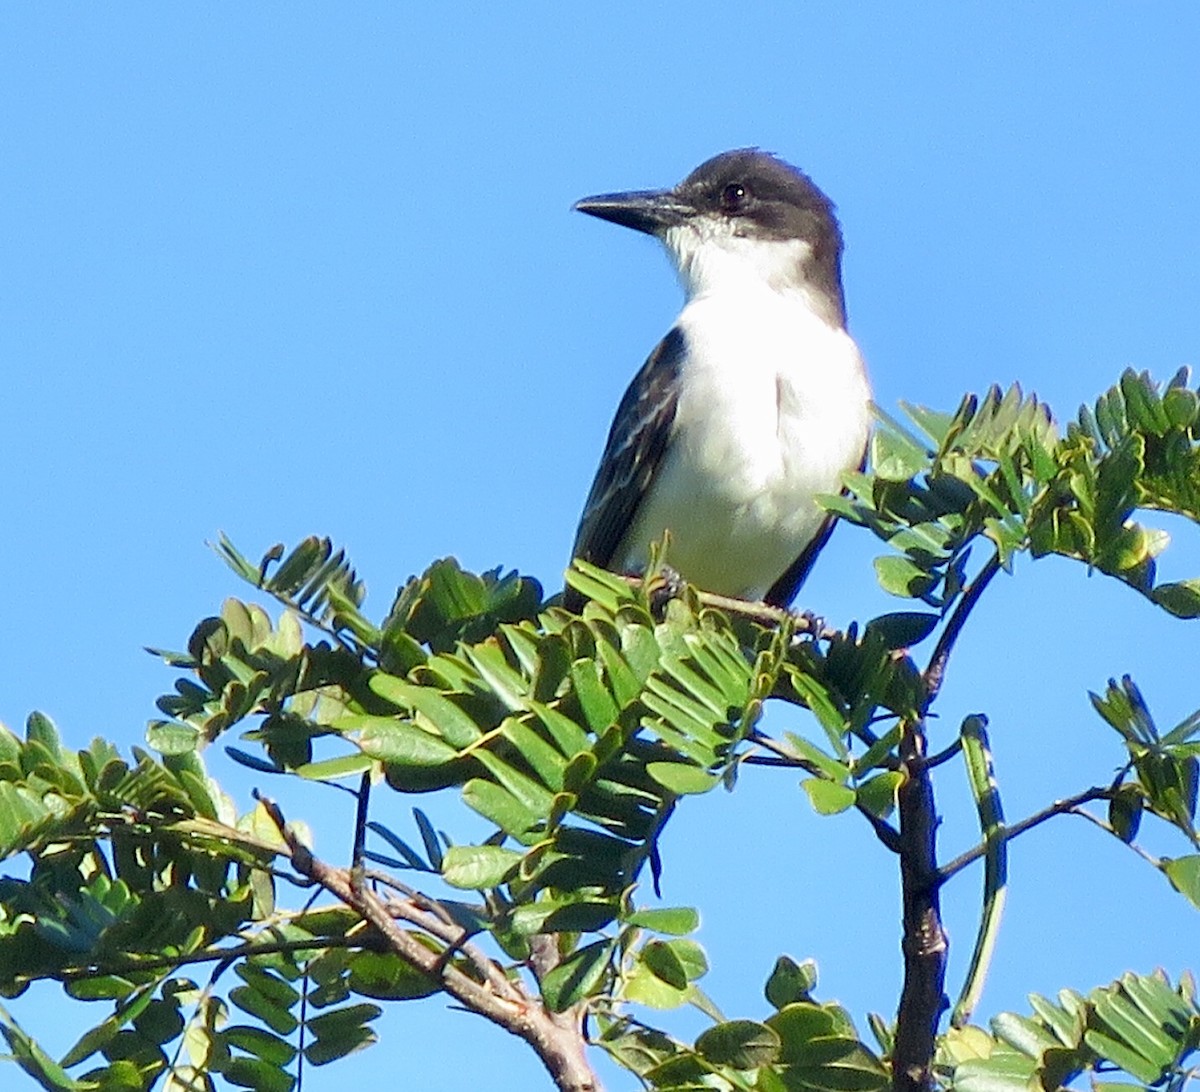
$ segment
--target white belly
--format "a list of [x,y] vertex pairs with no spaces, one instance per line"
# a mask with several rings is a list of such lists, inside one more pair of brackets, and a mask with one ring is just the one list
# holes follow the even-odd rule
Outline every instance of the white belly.
[[833,328],[791,298],[764,291],[742,297],[701,297],[689,303],[678,320],[689,345],[681,377],[681,393],[666,456],[615,559],[618,567],[633,571],[646,565],[648,545],[670,532],[667,563],[702,589],[743,598],[761,598],[817,533],[827,513],[814,500],[818,494],[839,492],[841,473],[859,465],[868,433],[870,392],[858,348],[844,330]]

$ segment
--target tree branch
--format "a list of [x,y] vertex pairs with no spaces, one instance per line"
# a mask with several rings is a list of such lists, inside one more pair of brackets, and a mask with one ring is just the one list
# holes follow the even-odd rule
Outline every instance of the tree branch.
[[902,900],[904,980],[898,1012],[893,1061],[893,1087],[900,1092],[928,1092],[932,1087],[932,1063],[940,1014],[947,1005],[944,988],[948,941],[941,923],[936,850],[937,822],[931,777],[925,760],[926,740],[921,722],[903,723],[899,756],[905,778],[898,795]]
[[[563,1013],[550,1012],[538,998],[529,995],[519,981],[508,978],[503,968],[468,941],[468,932],[459,926],[449,926],[434,913],[421,908],[411,900],[391,898],[385,903],[366,884],[357,882],[351,870],[335,867],[315,857],[289,830],[276,803],[259,797],[286,841],[293,866],[360,914],[385,940],[388,947],[416,969],[436,980],[445,991],[468,1010],[477,1013],[528,1043],[539,1057],[561,1092],[601,1092],[601,1083],[586,1059],[582,1006],[576,1006]],[[420,942],[417,935],[396,925],[398,917],[433,935],[464,955],[472,969],[481,976],[478,980]]]
[[983,592],[1000,568],[999,553],[992,555],[968,588],[952,614],[949,622],[940,637],[923,676],[925,687],[924,712],[928,709],[940,691],[949,657],[967,619]]
[[[1059,814],[1080,814],[1082,805],[1097,800],[1110,798],[1113,791],[1109,788],[1093,787],[1074,796],[1056,801],[1042,810],[1022,820],[1007,827],[1005,839],[1009,841]],[[942,884],[984,855],[987,846],[980,844],[965,852],[946,864],[938,871],[937,882]]]

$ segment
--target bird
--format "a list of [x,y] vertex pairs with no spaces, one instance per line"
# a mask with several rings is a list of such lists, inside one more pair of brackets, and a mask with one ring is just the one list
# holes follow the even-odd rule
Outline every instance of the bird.
[[626,575],[645,572],[651,546],[669,534],[665,563],[689,584],[723,596],[788,607],[832,531],[833,517],[816,499],[842,490],[842,474],[863,466],[871,423],[871,390],[862,354],[848,331],[841,272],[843,240],[834,205],[804,172],[758,148],[741,148],[709,158],[672,189],[599,194],[575,202],[580,212],[656,237],[666,249],[684,290],[684,307],[621,398],[579,524],[571,556]]

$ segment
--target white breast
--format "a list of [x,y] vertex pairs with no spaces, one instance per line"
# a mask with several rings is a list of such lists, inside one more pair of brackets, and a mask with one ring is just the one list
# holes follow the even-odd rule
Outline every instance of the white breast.
[[813,498],[840,490],[840,474],[859,465],[868,433],[870,392],[859,351],[847,332],[813,313],[802,293],[782,293],[760,280],[696,296],[677,321],[689,348],[682,366],[679,402],[666,457],[623,542],[619,566],[632,570],[645,565],[648,545],[670,530],[669,564],[703,589],[746,598],[761,598],[816,534],[826,515]]

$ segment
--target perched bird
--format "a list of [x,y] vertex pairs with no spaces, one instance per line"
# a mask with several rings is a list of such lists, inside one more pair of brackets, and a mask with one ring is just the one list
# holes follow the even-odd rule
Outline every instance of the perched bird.
[[670,531],[666,564],[702,590],[784,606],[791,601],[832,529],[832,519],[814,498],[841,490],[840,475],[862,464],[868,436],[870,388],[859,349],[847,331],[841,276],[842,239],[833,204],[804,173],[757,148],[725,152],[705,162],[672,190],[604,194],[580,200],[575,209],[654,236],[664,243],[686,292],[683,309],[629,386],[618,408],[577,532],[572,555],[616,572],[644,571],[650,546]]

